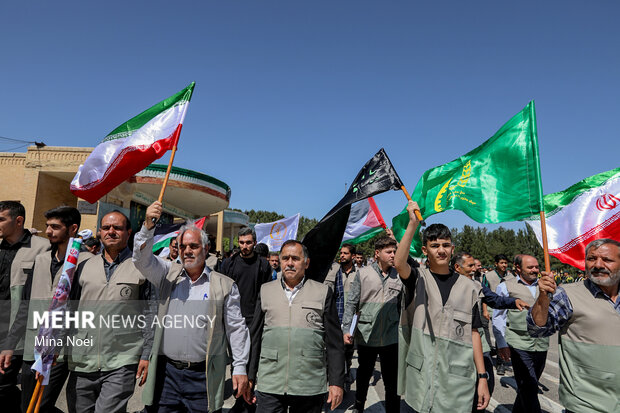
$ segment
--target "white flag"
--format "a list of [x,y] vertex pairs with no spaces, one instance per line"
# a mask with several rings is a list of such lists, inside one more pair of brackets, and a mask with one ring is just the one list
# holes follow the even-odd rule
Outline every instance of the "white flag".
[[299,214],[273,222],[258,224],[254,227],[256,234],[258,243],[264,243],[268,246],[270,251],[279,251],[283,243],[288,240],[296,239],[300,214]]

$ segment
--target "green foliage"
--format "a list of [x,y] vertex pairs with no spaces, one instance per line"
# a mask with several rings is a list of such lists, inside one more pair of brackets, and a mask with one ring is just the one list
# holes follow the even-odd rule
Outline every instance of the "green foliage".
[[[483,266],[488,267],[494,267],[494,256],[498,254],[505,254],[511,262],[516,254],[527,254],[536,257],[539,262],[542,271],[544,268],[544,257],[543,250],[539,244],[534,233],[528,226],[515,232],[514,230],[500,227],[490,232],[485,228],[476,228],[466,225],[461,230],[451,229],[456,251],[466,251],[476,258],[480,260]],[[557,270],[566,271],[572,274],[577,274],[579,270],[569,265],[562,263],[554,257],[550,257],[550,262],[552,270]]]

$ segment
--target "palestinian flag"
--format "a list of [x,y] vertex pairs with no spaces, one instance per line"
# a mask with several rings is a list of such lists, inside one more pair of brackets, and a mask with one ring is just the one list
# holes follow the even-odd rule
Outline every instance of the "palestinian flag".
[[[609,238],[620,241],[620,167],[616,169],[586,178],[565,190],[544,196],[544,206],[546,215],[547,237],[550,255],[554,256],[563,262],[583,270],[585,263],[585,248],[591,241],[601,238]],[[540,220],[525,221],[535,233],[542,246],[542,238]]]
[[189,86],[169,98],[162,101],[121,125],[108,134],[80,167],[71,184],[70,189],[73,194],[91,203],[95,202],[124,181],[142,170],[154,161],[162,157],[164,153],[177,145],[179,137],[190,99],[192,95],[195,83],[193,81]]
[[[172,239],[178,236],[180,228],[186,223],[179,223],[177,224],[161,224],[155,227],[154,236],[153,253],[160,251],[158,255],[164,257],[169,255],[169,245]],[[202,217],[194,222],[194,224],[197,228],[202,229],[206,221],[207,217]]]
[[180,228],[185,224],[179,223],[177,224],[163,224],[156,226],[154,234],[154,241],[152,249],[153,253],[155,253],[163,249],[167,249],[172,239],[178,236]]
[[343,238],[342,243],[357,244],[370,239],[385,229],[386,225],[373,198],[371,197],[358,202],[351,207],[351,210]]

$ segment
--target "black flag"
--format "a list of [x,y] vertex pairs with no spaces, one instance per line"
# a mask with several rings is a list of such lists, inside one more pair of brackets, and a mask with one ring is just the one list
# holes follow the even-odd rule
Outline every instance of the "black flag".
[[351,207],[353,203],[389,190],[400,190],[403,184],[382,147],[363,167],[357,175],[344,197],[322,218],[320,222],[307,233],[302,242],[309,249],[310,266],[306,272],[306,277],[322,282],[328,271],[341,243],[346,227]]

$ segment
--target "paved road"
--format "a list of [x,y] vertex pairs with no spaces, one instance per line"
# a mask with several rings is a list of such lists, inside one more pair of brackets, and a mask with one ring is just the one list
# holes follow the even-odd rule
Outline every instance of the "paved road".
[[[551,344],[544,373],[540,381],[539,399],[544,413],[560,413],[564,410],[558,403],[558,392],[559,374],[558,357],[557,334],[551,338]],[[506,375],[502,376],[495,375],[496,385],[487,412],[500,413],[509,413],[512,409],[512,404],[516,395],[515,389],[516,384],[511,371],[507,371]],[[383,382],[381,378],[379,363],[377,361],[369,392],[365,412],[372,413],[380,413],[385,412],[382,401],[384,397]],[[346,412],[352,409],[354,398],[355,383],[353,383],[350,391],[346,392],[343,404],[334,411],[340,413]],[[137,386],[136,391],[127,408],[129,412],[138,412],[144,407],[140,402],[140,390]],[[226,400],[223,411],[226,413],[234,405],[230,380],[227,380]],[[58,402],[58,408],[63,412],[67,412],[65,394],[64,389]],[[401,402],[401,412],[413,412],[410,408],[403,402]],[[358,359],[354,358],[353,363],[353,373],[355,374]]]

